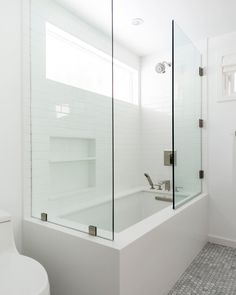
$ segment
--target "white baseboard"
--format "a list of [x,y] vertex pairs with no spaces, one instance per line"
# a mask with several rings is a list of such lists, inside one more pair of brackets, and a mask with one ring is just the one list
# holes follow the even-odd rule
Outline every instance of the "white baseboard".
[[230,247],[236,248],[236,240],[234,240],[226,238],[220,236],[212,235],[209,234],[208,237],[208,241],[213,243],[222,245]]

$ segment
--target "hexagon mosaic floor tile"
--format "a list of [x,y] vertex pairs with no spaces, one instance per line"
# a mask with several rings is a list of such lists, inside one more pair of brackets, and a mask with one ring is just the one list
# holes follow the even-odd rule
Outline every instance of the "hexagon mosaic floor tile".
[[236,295],[236,249],[219,245],[208,243],[194,260],[169,293],[168,295]]

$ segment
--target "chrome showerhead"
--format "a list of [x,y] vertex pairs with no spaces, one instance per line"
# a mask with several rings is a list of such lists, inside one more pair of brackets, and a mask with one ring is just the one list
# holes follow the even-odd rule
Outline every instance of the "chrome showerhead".
[[169,63],[165,61],[162,61],[164,62],[158,63],[155,67],[155,71],[159,74],[164,74],[166,71],[166,66],[171,67],[171,63]]

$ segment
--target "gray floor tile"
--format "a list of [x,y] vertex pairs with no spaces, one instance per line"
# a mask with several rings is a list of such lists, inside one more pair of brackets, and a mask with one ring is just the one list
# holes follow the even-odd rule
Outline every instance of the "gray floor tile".
[[219,245],[208,243],[194,260],[168,295],[236,295],[236,249]]

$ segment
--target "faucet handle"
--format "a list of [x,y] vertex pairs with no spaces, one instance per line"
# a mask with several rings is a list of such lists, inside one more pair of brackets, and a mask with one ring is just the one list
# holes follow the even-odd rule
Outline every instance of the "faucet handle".
[[171,185],[170,180],[164,180],[163,183],[165,185],[165,189],[166,191],[170,191],[170,187]]
[[158,190],[162,190],[162,185],[166,186],[165,187],[164,191],[165,190],[166,191],[170,191],[170,180],[166,180],[162,181],[158,182],[159,183],[155,186],[158,186]]

